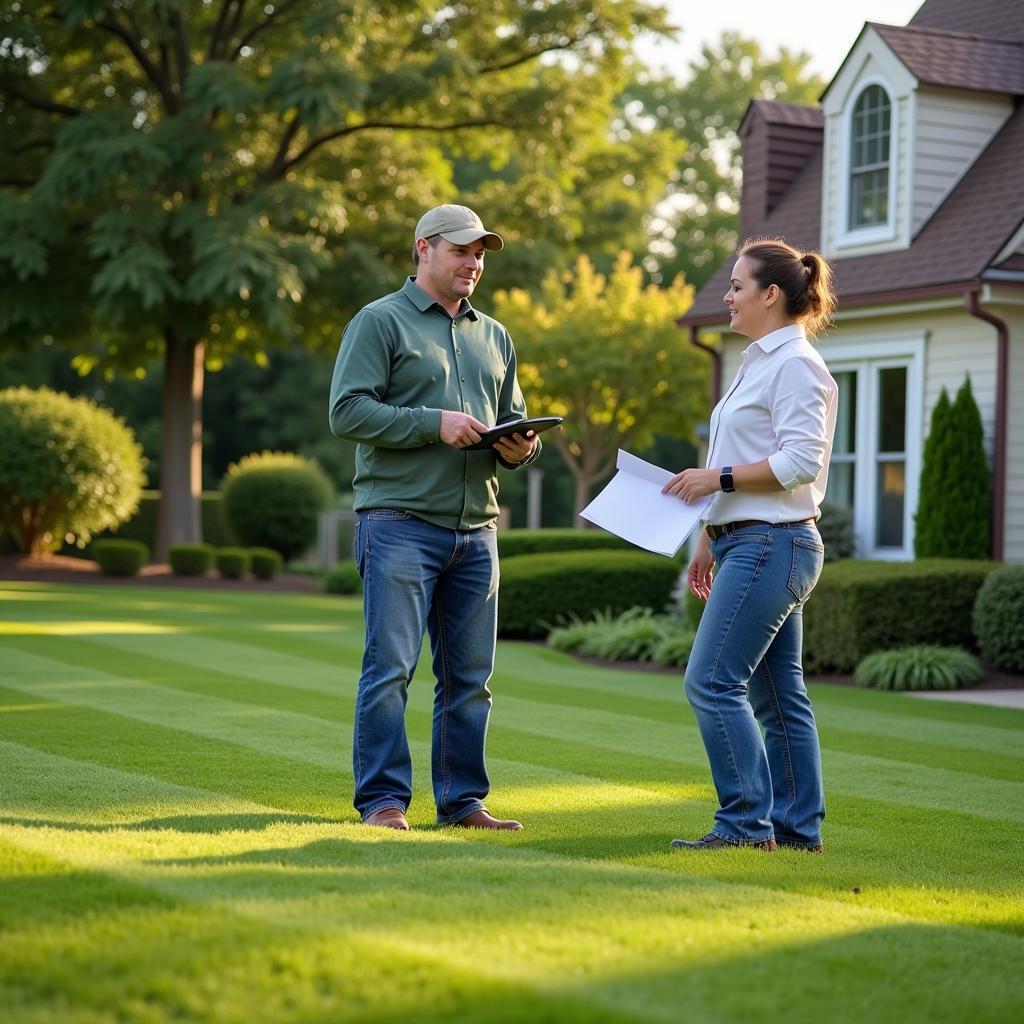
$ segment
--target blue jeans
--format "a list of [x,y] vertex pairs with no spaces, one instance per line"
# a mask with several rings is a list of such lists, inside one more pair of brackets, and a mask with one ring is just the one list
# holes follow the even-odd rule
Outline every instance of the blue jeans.
[[685,674],[685,688],[705,745],[719,802],[713,833],[733,843],[746,844],[772,839],[795,845],[814,845],[821,841],[820,829],[825,813],[818,735],[812,708],[804,683],[801,659],[803,605],[817,581],[823,562],[823,545],[814,524],[760,524],[735,529],[711,542],[717,570]]
[[491,703],[488,685],[494,663],[498,582],[496,532],[492,526],[466,532],[438,527],[399,509],[372,509],[359,514],[354,546],[356,563],[363,582],[366,641],[355,709],[353,755],[355,783],[354,805],[363,818],[388,806],[406,810],[412,797],[412,767],[404,720],[408,691],[418,661],[425,629],[430,635],[435,679],[431,761],[433,789],[438,823],[452,823],[481,808],[489,789],[484,750]]

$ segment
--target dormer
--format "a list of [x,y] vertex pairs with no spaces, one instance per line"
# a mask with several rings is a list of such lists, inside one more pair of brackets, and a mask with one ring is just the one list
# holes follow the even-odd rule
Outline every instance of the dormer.
[[848,258],[905,249],[1014,111],[1013,97],[1024,92],[1024,48],[1021,44],[959,33],[912,27],[904,28],[867,23],[822,99],[825,126],[821,221],[822,249],[830,258]]

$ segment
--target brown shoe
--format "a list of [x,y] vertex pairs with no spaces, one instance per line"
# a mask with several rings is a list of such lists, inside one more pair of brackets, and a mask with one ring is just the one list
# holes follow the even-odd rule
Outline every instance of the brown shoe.
[[384,827],[396,830],[409,831],[409,826],[405,814],[400,808],[388,807],[372,813],[362,820],[364,825]]
[[520,822],[513,820],[503,820],[494,818],[486,810],[482,809],[471,813],[453,824],[458,827],[484,829],[520,831],[524,828]]
[[729,848],[738,848],[742,846],[748,846],[770,852],[777,851],[777,844],[774,838],[764,841],[749,843],[739,843],[731,842],[713,833],[709,834],[698,840],[691,840],[675,839],[671,841],[670,846],[675,849],[714,850]]

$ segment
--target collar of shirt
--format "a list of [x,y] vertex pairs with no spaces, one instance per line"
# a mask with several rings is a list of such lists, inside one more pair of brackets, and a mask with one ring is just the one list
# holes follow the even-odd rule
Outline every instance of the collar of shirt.
[[[428,294],[415,283],[415,277],[409,275],[401,291],[422,313],[435,306],[447,316],[449,315],[442,305]],[[472,321],[478,320],[478,315],[467,299],[463,298],[456,314],[451,319],[456,320],[465,315]]]
[[752,342],[744,351],[744,357],[748,357],[752,350],[770,354],[788,342],[796,340],[806,340],[806,333],[803,324],[791,324],[771,332]]

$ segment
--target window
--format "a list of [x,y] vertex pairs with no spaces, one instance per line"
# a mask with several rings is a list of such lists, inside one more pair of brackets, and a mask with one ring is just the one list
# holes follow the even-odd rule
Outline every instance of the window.
[[889,216],[890,151],[892,106],[885,90],[880,85],[870,85],[859,95],[852,114],[850,137],[850,164],[848,225],[850,230],[887,224]]

